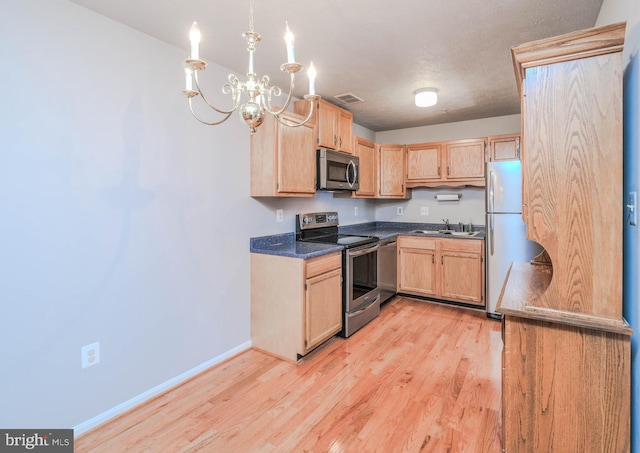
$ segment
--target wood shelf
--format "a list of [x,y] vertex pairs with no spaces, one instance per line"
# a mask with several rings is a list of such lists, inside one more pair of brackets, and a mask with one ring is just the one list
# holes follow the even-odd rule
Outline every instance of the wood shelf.
[[550,266],[519,262],[514,262],[510,268],[497,305],[497,313],[535,320],[550,322],[616,333],[630,336],[632,332],[630,325],[623,319],[613,319],[560,310],[544,308],[532,305],[531,301],[537,299],[548,287],[552,277],[552,270]]

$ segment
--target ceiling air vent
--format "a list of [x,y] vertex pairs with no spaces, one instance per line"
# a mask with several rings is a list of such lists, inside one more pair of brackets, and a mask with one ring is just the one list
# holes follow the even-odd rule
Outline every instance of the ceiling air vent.
[[351,93],[346,93],[344,94],[335,96],[335,98],[342,102],[346,104],[351,104],[359,102],[363,102],[363,99],[362,99]]

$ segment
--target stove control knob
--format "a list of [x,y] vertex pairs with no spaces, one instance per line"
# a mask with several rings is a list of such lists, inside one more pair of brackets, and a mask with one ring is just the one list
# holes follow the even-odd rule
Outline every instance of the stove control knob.
[[304,218],[303,216],[303,222],[304,224],[308,224],[312,222],[313,218],[309,216],[305,216]]

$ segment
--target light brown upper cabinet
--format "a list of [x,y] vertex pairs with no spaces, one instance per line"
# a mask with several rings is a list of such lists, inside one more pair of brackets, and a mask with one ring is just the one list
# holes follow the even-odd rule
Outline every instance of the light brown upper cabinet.
[[377,187],[378,189],[377,198],[407,198],[407,189],[404,182],[405,162],[405,155],[406,151],[404,145],[390,144],[377,144],[378,156],[378,182]]
[[[327,148],[353,154],[353,136],[352,132],[353,118],[352,113],[338,107],[322,99],[318,99],[315,104],[313,118],[315,125],[314,131],[316,148]],[[294,102],[294,112],[306,117],[309,111],[310,105],[307,100],[302,100]]]
[[485,139],[471,139],[467,140],[458,140],[454,142],[449,142],[445,144],[446,180],[473,180],[478,179],[484,186],[484,175],[485,153],[486,143]]
[[[254,197],[270,196],[277,197],[308,197],[315,196],[316,176],[316,161],[312,121],[301,127],[291,127],[283,126],[274,119],[272,115],[266,115],[264,122],[251,137],[251,170],[250,195]],[[283,118],[298,123],[301,119],[296,115],[284,113]]]
[[375,151],[375,143],[360,137],[355,137],[355,144],[354,148],[355,154],[359,159],[359,188],[355,193],[355,197],[376,197],[376,181],[377,159],[377,155]]
[[486,138],[479,138],[433,143],[424,143],[407,145],[407,168],[406,175],[407,187],[470,186],[477,186],[481,187],[485,185],[484,173]]
[[438,143],[423,143],[421,144],[415,144],[407,145],[407,182],[426,181],[438,181],[442,179],[441,174],[441,161],[442,145]]
[[489,144],[488,156],[487,157],[489,161],[493,161],[516,160],[520,159],[520,134],[505,134],[503,135],[491,136],[488,138]]
[[359,189],[355,192],[335,192],[333,197],[342,198],[411,198],[411,192],[407,190],[404,181],[405,155],[406,151],[404,145],[376,144],[359,136],[354,138],[354,154],[359,157]]
[[338,142],[339,150],[345,152],[352,154],[354,152],[353,145],[353,114],[350,112],[343,109],[339,109],[340,116],[339,117]]

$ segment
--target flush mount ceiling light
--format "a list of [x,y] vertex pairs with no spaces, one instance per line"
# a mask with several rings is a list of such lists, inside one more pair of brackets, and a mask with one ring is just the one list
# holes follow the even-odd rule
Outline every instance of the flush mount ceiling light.
[[[309,84],[309,93],[303,97],[311,103],[307,118],[298,123],[292,123],[288,118],[286,122],[279,116],[287,110],[292,98],[295,74],[304,68],[300,63],[295,62],[293,42],[294,38],[287,24],[285,38],[287,53],[287,63],[282,64],[280,69],[290,75],[290,84],[286,101],[283,107],[278,109],[271,106],[272,97],[279,97],[283,91],[277,86],[269,86],[269,76],[265,75],[259,78],[254,70],[254,53],[256,49],[256,44],[261,40],[261,36],[253,30],[253,0],[249,0],[249,30],[243,34],[247,42],[247,49],[249,53],[249,61],[246,81],[242,82],[233,73],[228,76],[228,82],[222,86],[222,93],[232,95],[232,106],[229,110],[219,109],[208,102],[200,87],[198,80],[198,72],[206,68],[207,63],[199,58],[199,44],[201,37],[199,27],[195,21],[192,26],[190,32],[191,53],[189,58],[185,60],[185,71],[186,85],[183,93],[187,96],[191,112],[196,119],[206,125],[215,125],[220,124],[227,120],[234,111],[238,110],[242,118],[250,128],[252,134],[263,121],[266,112],[272,115],[277,121],[286,126],[294,127],[301,126],[307,123],[313,114],[315,101],[320,98],[315,93],[315,79],[316,73],[312,62],[308,70]],[[192,98],[200,94],[202,99],[211,109],[224,116],[218,122],[206,122],[199,118],[193,110]],[[242,94],[247,94],[247,101],[241,105]],[[195,90],[193,85],[195,81]]]
[[436,104],[438,99],[437,90],[433,88],[425,88],[414,91],[415,98],[415,102],[416,106],[421,107],[428,107],[432,106]]

